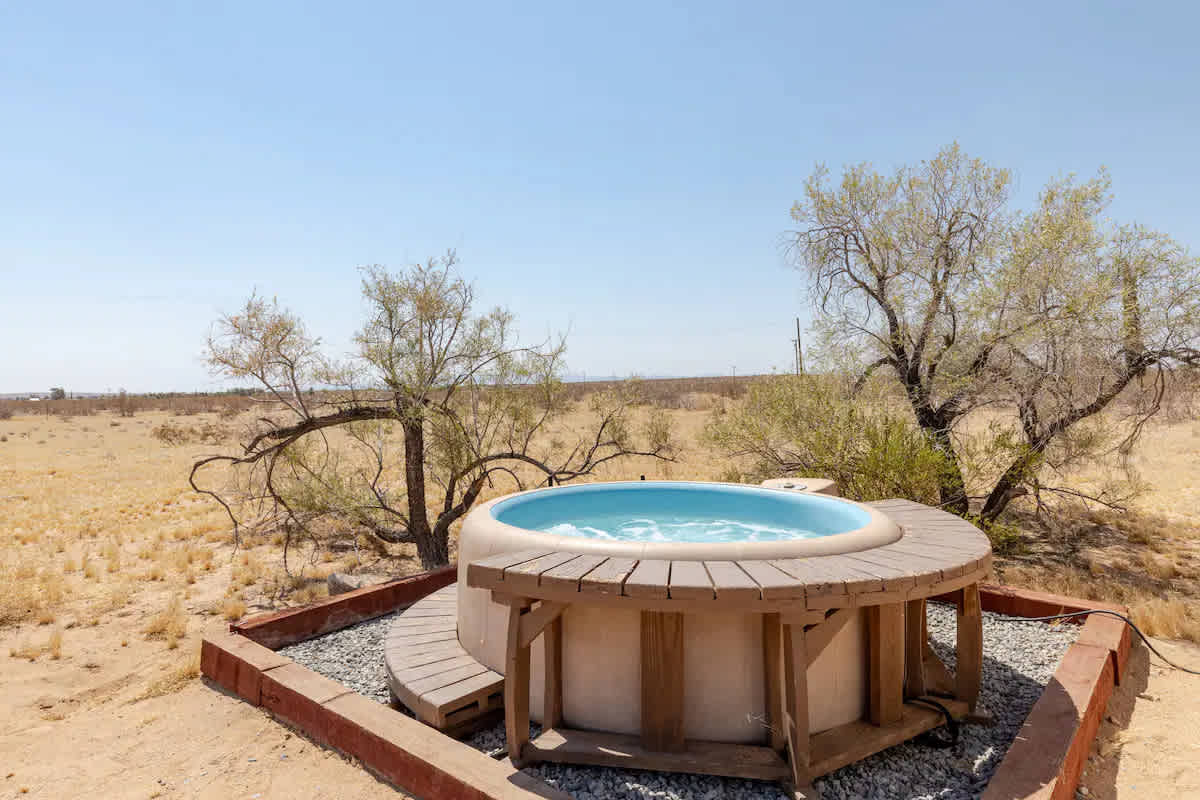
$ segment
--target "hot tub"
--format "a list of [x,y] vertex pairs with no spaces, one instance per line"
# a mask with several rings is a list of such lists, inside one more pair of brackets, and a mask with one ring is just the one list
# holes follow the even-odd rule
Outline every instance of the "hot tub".
[[[538,549],[641,559],[716,561],[800,558],[856,552],[886,545],[900,538],[900,528],[878,510],[839,498],[800,491],[716,483],[638,481],[589,484],[530,491],[491,500],[476,507],[466,518],[459,538],[458,633],[461,644],[472,656],[501,674],[504,669],[508,607],[492,602],[489,592],[468,587],[465,571],[469,562],[499,553]],[[687,738],[757,744],[766,736],[761,614],[714,611],[684,615],[684,700],[687,711],[684,733]],[[564,720],[570,727],[635,734],[640,724],[639,614],[635,611],[573,604],[563,618]],[[809,668],[810,730],[816,732],[860,719],[867,701],[866,628],[860,613],[842,629]],[[534,720],[540,719],[542,691],[541,648],[533,648],[531,710]]]

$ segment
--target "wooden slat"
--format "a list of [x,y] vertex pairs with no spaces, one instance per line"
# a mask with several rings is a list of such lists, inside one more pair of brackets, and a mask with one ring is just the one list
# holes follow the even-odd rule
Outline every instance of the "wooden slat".
[[545,555],[550,551],[542,549],[501,553],[471,562],[468,566],[467,575],[467,581],[469,586],[480,588],[498,588],[503,581],[505,568],[523,563]]
[[[945,723],[941,713],[933,709],[914,705],[904,705],[899,720],[888,725],[878,727],[864,721],[856,721],[815,734],[810,739],[810,772],[813,777],[821,776],[912,738]],[[953,700],[938,699],[950,710],[954,718],[960,718],[967,713],[966,705]]]
[[580,580],[599,565],[606,561],[606,557],[599,555],[581,555],[542,573],[540,583],[541,587],[571,591],[578,591]]
[[907,602],[905,608],[905,674],[904,697],[909,698],[925,695],[927,691],[925,678],[924,657],[926,638],[926,602],[923,598]]
[[591,594],[613,596],[621,596],[626,577],[634,570],[637,564],[637,560],[624,558],[608,558],[580,580],[578,591],[583,594]]
[[407,634],[402,631],[390,633],[385,642],[393,641],[402,646],[409,646],[436,642],[453,641],[458,642],[456,630],[430,633],[425,632],[421,633]]
[[395,679],[405,683],[445,672],[451,670],[478,663],[474,657],[469,655],[459,655],[422,665],[396,670],[393,675]]
[[803,599],[804,595],[802,586],[797,583],[796,579],[766,561],[748,560],[738,560],[737,565],[757,583],[760,588],[761,597],[765,601],[770,600],[798,598]]
[[646,750],[636,736],[557,728],[545,731],[527,746],[526,752],[531,760],[696,774],[706,774],[772,781],[787,780],[790,776],[788,765],[771,748],[691,740],[684,751],[669,753]]
[[980,689],[982,665],[982,619],[978,584],[972,584],[962,589],[957,621],[955,685],[956,698],[966,703],[973,710],[977,702]]
[[873,724],[881,726],[895,723],[900,719],[903,697],[904,663],[904,605],[898,603],[871,607],[867,610],[868,620],[869,663],[869,719]]
[[409,690],[421,696],[433,691],[487,673],[491,673],[494,681],[496,674],[480,663],[476,662],[455,668],[432,674],[422,678],[407,681],[406,685]]
[[439,643],[438,647],[421,650],[405,651],[400,652],[388,651],[387,662],[395,669],[402,669],[421,666],[465,654],[465,651],[457,641],[453,643]]
[[759,585],[735,563],[727,561],[708,561],[704,563],[709,574],[718,600],[724,603],[732,603],[736,604],[751,603],[761,598]]
[[692,561],[672,561],[670,571],[669,598],[680,600],[716,600],[716,594],[709,575],[702,562]]
[[775,560],[770,563],[791,577],[793,581],[801,585],[804,597],[812,597],[847,594],[845,580],[840,576],[833,573],[824,563],[825,558],[808,558],[806,559],[791,559]]
[[562,628],[563,622],[562,617],[558,616],[543,631],[544,656],[544,697],[542,725],[545,729],[562,725],[563,715]]
[[461,710],[466,706],[493,694],[503,693],[505,678],[492,670],[431,691],[420,696],[420,701],[434,710],[436,718],[444,723],[452,721],[454,712]]
[[850,594],[889,591],[884,581],[877,576],[861,568],[861,565],[846,557],[839,556],[828,556],[820,558],[820,566],[844,582],[846,592]]
[[628,597],[668,598],[670,562],[661,560],[641,560],[626,579],[624,583],[623,594]]
[[783,629],[779,613],[762,614],[763,638],[764,692],[768,730],[768,741],[773,750],[782,751],[786,748],[786,733],[784,729],[784,716],[786,699],[783,682]]
[[504,591],[519,594],[526,592],[533,593],[539,588],[541,574],[576,558],[576,554],[557,552],[541,556],[511,567],[505,568],[503,582]]
[[[905,591],[914,587],[917,583],[912,569],[893,563],[888,563],[888,559],[872,556],[873,551],[866,551],[862,553],[845,554],[843,557],[854,564],[855,568],[878,577],[884,582],[883,591]],[[932,577],[926,583],[933,583]]]
[[643,611],[641,615],[641,739],[643,747],[649,750],[665,752],[682,752],[684,748],[684,715],[683,692],[684,683],[683,614]]

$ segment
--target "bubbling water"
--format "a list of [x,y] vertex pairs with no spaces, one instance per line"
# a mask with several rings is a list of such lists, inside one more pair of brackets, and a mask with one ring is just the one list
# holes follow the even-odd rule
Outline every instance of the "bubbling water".
[[585,524],[563,522],[545,527],[546,532],[560,535],[622,542],[708,542],[783,541],[815,538],[823,535],[813,531],[791,527],[782,527],[740,520],[676,516],[652,518],[614,514],[601,517],[590,516]]

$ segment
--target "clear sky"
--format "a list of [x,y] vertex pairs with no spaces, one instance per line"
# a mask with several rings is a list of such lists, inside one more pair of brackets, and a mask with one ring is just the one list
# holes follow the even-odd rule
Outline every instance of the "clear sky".
[[321,3],[9,3],[0,8],[0,391],[217,389],[199,357],[211,321],[257,289],[297,310],[336,353],[344,352],[361,316],[357,264],[404,265],[455,247],[484,304],[508,305],[529,340],[567,329],[572,373],[686,375],[788,369],[795,315],[808,316],[802,276],[786,267],[779,248],[790,208],[813,165],[871,161],[884,169],[926,158],[950,141],[1016,173],[1018,204],[1026,206],[1051,174],[1111,168],[1117,217],[1163,228],[1195,249],[1199,245],[1200,123],[1200,14],[1195,3],[790,3]]

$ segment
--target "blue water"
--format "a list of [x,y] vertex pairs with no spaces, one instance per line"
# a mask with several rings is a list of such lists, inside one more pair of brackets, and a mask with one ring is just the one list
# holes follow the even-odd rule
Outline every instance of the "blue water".
[[682,542],[705,543],[749,541],[769,542],[813,538],[856,530],[871,519],[865,510],[830,497],[770,489],[701,483],[647,482],[580,485],[547,489],[504,500],[491,507],[491,513],[496,520],[516,527],[562,535],[627,542]]

